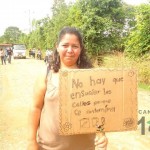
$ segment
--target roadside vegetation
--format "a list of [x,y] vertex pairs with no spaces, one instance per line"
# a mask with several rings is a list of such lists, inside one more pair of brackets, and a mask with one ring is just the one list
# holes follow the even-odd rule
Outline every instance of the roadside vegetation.
[[[66,4],[64,0],[55,0],[52,9],[52,15],[39,20],[32,20],[32,25],[30,33],[27,34],[20,31],[18,27],[13,27],[11,26],[6,29],[3,36],[0,37],[0,43],[25,43],[28,49],[34,48],[38,48],[42,49],[44,54],[46,48],[55,49],[56,41],[58,33],[61,28],[65,26],[74,26],[80,29],[84,36],[84,41],[86,47],[88,51],[88,56],[96,63],[98,63],[94,65],[113,67],[127,67],[136,68],[138,71],[138,79],[140,87],[145,87],[145,84],[150,90],[150,23],[150,3],[134,6],[128,5],[121,0],[83,0],[77,1],[73,3]],[[98,61],[94,61],[96,57]]]
[[124,68],[133,69],[137,71],[138,76],[137,81],[138,79],[138,88],[144,89],[150,91],[150,56],[149,59],[140,58],[136,60],[133,60],[127,57],[125,57],[124,53],[120,52],[115,52],[111,54],[109,53],[102,54],[102,56],[100,60],[99,65],[98,64],[99,59],[95,60],[94,61],[95,67],[99,67],[112,68],[120,68],[120,69]]

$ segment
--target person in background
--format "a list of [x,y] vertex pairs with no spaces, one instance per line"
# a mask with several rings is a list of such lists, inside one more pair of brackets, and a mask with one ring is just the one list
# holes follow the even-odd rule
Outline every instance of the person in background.
[[47,65],[49,69],[52,69],[54,57],[52,56],[54,55],[52,50],[49,50],[48,61],[48,65]]
[[34,59],[35,58],[36,50],[34,47],[31,51],[32,51],[32,55]]
[[53,54],[53,51],[49,49],[47,49],[45,53],[45,60],[44,60],[47,65],[49,62],[49,56],[50,58]]
[[42,54],[41,49],[38,49],[37,54],[37,59],[41,60],[42,58]]
[[12,49],[10,48],[7,49],[8,62],[9,63],[11,64],[11,57],[13,53]]
[[7,59],[7,55],[8,57],[7,51],[7,47],[5,50],[4,48],[5,57],[4,58],[6,63]]
[[107,137],[104,135],[101,137],[99,137],[94,134],[87,134],[71,135],[65,136],[59,135],[59,97],[58,93],[59,87],[59,69],[69,69],[92,68],[92,65],[88,58],[87,58],[81,34],[76,28],[72,27],[65,27],[60,31],[57,43],[56,50],[54,53],[54,58],[53,69],[49,71],[47,77],[45,73],[43,73],[38,77],[35,83],[33,100],[32,104],[30,108],[29,119],[28,148],[28,150],[82,150],[95,150],[95,147],[97,148],[96,150],[106,150],[108,141]]
[[33,50],[29,49],[29,57],[31,57],[32,53],[32,51]]
[[44,60],[47,65],[48,63],[48,58],[50,51],[48,48],[45,53],[45,59]]
[[5,52],[1,47],[0,52],[1,61],[2,65],[5,64],[6,65]]

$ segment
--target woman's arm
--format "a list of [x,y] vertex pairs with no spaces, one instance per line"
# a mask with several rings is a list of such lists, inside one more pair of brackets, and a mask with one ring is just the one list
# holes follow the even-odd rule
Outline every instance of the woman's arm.
[[46,90],[46,82],[45,75],[40,75],[37,79],[34,86],[33,95],[33,101],[30,108],[29,114],[28,129],[29,127],[28,139],[29,143],[28,144],[28,150],[38,150],[38,145],[36,139],[37,131],[39,124],[41,113],[42,108],[44,103],[44,98]]

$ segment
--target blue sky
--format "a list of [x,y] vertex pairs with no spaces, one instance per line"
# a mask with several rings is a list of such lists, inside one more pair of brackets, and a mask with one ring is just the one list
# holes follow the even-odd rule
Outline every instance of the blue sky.
[[[46,17],[48,14],[49,16],[51,12],[50,12],[53,0],[14,0],[1,0],[0,17],[0,36],[4,34],[5,29],[10,26],[15,26],[19,28],[23,32],[27,33],[29,30],[30,26],[30,22],[34,19],[40,19]],[[123,0],[125,1],[129,4],[137,5],[143,2],[145,2],[148,0]],[[66,0],[67,2],[70,1],[76,1],[74,0]]]

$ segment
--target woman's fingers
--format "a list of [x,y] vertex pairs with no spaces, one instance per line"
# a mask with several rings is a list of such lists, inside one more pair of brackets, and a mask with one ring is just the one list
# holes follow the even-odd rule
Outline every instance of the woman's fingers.
[[98,146],[96,147],[100,149],[101,148],[103,150],[103,149],[106,150],[108,142],[108,140],[106,136],[101,136],[103,137],[96,136],[95,141],[95,146]]

